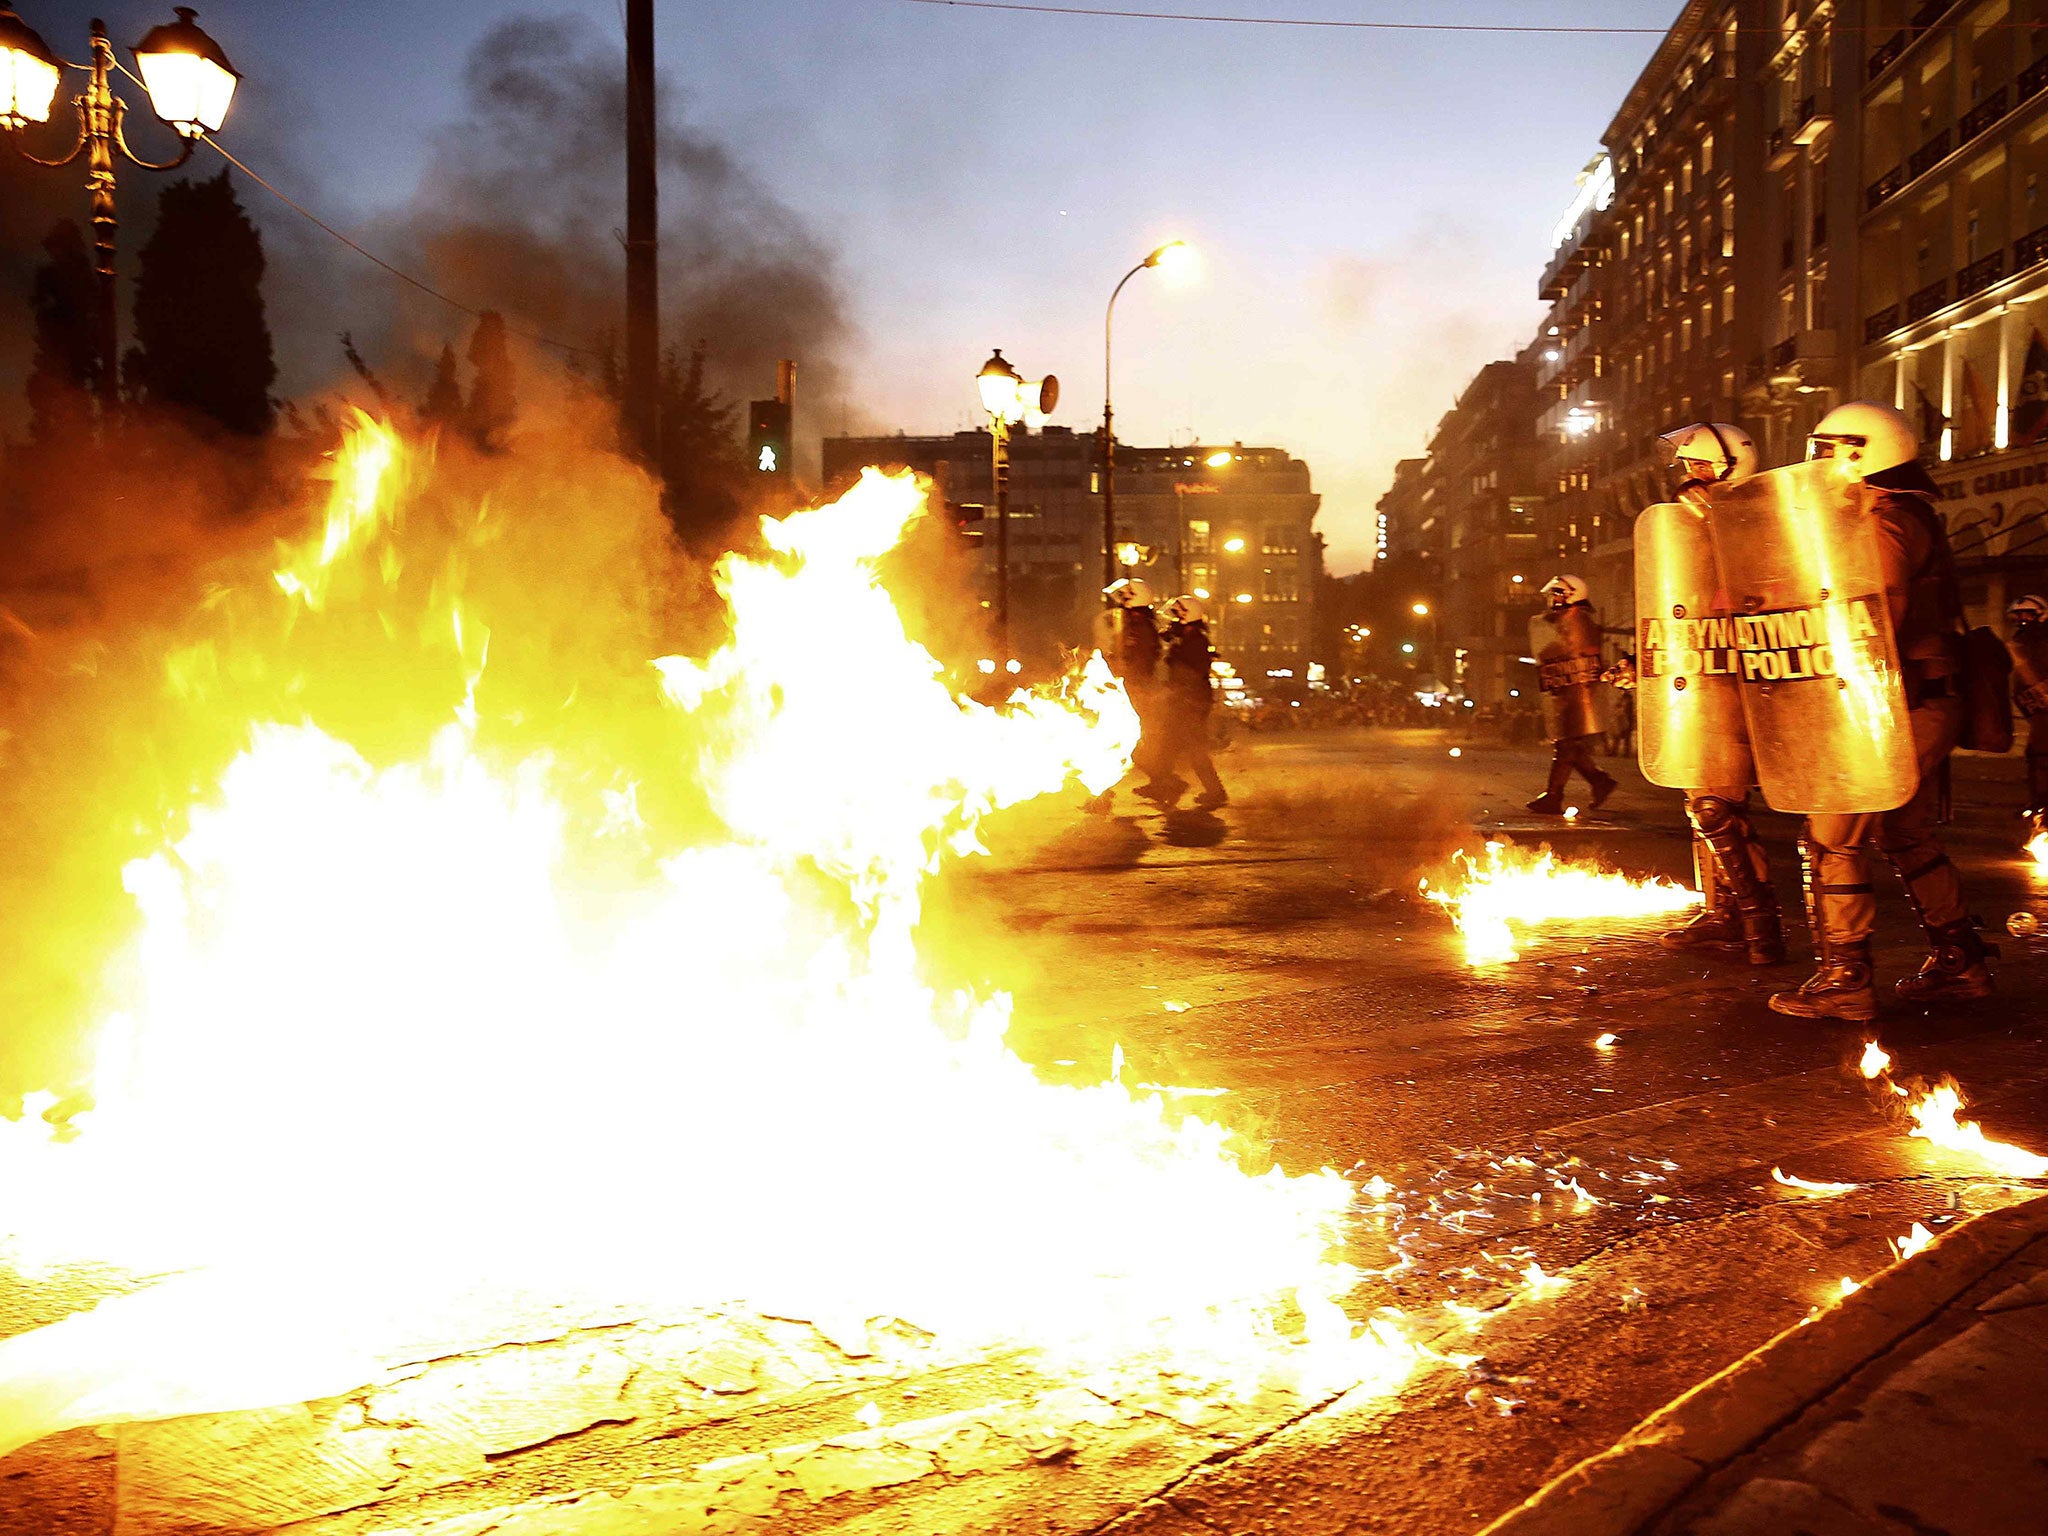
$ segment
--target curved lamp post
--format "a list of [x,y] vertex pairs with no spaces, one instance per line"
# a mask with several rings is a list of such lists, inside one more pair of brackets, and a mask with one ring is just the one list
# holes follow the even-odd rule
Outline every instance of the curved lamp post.
[[1105,588],[1116,580],[1114,492],[1114,446],[1111,367],[1114,306],[1125,285],[1140,272],[1188,255],[1189,251],[1185,241],[1173,240],[1153,250],[1120,279],[1111,294],[1105,313],[1105,395],[1103,419],[1103,456],[1102,485],[1104,528],[1103,539]]
[[63,69],[75,69],[89,78],[74,102],[80,123],[77,141],[67,154],[51,160],[18,148],[24,159],[58,169],[84,160],[92,209],[99,290],[98,329],[102,398],[110,408],[118,401],[118,314],[115,283],[115,169],[118,156],[143,169],[166,172],[186,164],[199,140],[222,125],[240,77],[216,42],[197,25],[193,8],[175,7],[175,20],[152,28],[133,50],[153,112],[180,137],[179,154],[165,162],[151,162],[136,154],[124,138],[126,106],[111,88],[115,71],[122,71],[102,22],[91,23],[91,63],[80,65],[61,60],[17,14],[9,0],[0,0],[0,128],[10,132],[48,121]]

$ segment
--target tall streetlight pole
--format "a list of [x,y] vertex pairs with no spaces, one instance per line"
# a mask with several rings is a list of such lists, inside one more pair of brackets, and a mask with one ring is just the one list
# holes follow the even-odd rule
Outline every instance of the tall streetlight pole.
[[1141,271],[1158,266],[1171,255],[1188,251],[1185,241],[1173,240],[1155,249],[1121,278],[1112,292],[1105,312],[1105,393],[1103,419],[1102,489],[1103,505],[1103,584],[1105,588],[1116,581],[1116,531],[1114,507],[1114,441],[1112,391],[1112,348],[1114,307],[1125,285]]
[[649,465],[657,461],[659,445],[658,377],[660,342],[658,275],[657,142],[653,0],[626,0],[626,125],[627,151],[625,396],[624,411],[627,436],[632,446]]
[[197,25],[192,7],[174,7],[175,20],[152,29],[133,50],[153,111],[181,138],[179,153],[169,161],[153,162],[136,155],[124,138],[126,106],[111,88],[114,72],[128,73],[117,61],[103,21],[91,21],[91,63],[82,65],[62,61],[18,15],[9,0],[0,0],[0,128],[12,132],[48,120],[63,69],[74,69],[88,76],[84,89],[74,100],[80,123],[78,139],[67,155],[48,159],[17,148],[23,159],[56,169],[84,160],[94,234],[98,294],[95,324],[102,408],[111,412],[119,403],[118,306],[116,283],[116,168],[119,158],[150,171],[171,171],[187,163],[200,139],[221,127],[240,77],[216,42]]

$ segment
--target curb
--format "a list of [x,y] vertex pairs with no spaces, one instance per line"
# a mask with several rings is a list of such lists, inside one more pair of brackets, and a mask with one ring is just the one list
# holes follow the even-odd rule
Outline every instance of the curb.
[[1667,1509],[1717,1467],[1749,1449],[1913,1331],[2007,1259],[2048,1231],[2048,1194],[1952,1226],[1910,1261],[1893,1264],[1812,1322],[1794,1325],[1643,1420],[1612,1447],[1578,1463],[1483,1529],[1478,1536],[1629,1536]]

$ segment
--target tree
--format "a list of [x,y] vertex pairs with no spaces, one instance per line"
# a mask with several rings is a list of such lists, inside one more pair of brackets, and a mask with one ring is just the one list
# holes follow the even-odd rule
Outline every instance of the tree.
[[431,385],[420,409],[420,417],[425,424],[445,430],[452,430],[460,424],[464,408],[458,373],[457,357],[452,344],[444,344]]
[[742,449],[736,429],[737,406],[712,392],[705,383],[706,344],[699,340],[684,360],[673,347],[665,352],[659,383],[659,471],[664,483],[664,509],[681,534],[694,539],[720,530],[738,514],[741,489],[745,474]]
[[229,432],[253,436],[268,432],[274,417],[270,391],[277,374],[260,286],[266,266],[261,237],[242,208],[224,169],[217,178],[171,182],[160,195],[158,225],[141,252],[134,308],[133,378],[143,400],[207,417]]
[[466,412],[468,430],[480,449],[492,452],[502,446],[504,437],[516,420],[517,405],[514,373],[503,316],[495,311],[483,311],[467,348],[472,370],[472,382]]
[[99,384],[102,364],[96,335],[97,277],[78,224],[66,219],[55,225],[43,243],[46,260],[36,269],[30,303],[34,324],[34,350],[26,385],[32,441],[40,445],[68,442],[90,430],[93,420],[93,395]]

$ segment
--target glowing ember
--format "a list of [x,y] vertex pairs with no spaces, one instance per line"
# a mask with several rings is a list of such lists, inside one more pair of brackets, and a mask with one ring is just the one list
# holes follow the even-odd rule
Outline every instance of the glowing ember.
[[1862,1284],[1850,1277],[1844,1276],[1839,1280],[1839,1298],[1845,1299],[1859,1291],[1863,1288]]
[[1604,1051],[1612,1049],[1618,1040],[1618,1036],[1610,1032],[1606,1032],[1597,1037],[1594,1043],[1597,1048]]
[[1915,1222],[1907,1235],[1889,1242],[1897,1262],[1901,1262],[1916,1255],[1932,1243],[1934,1235],[1923,1223]]
[[1866,1080],[1874,1080],[1888,1072],[1891,1065],[1891,1058],[1875,1039],[1866,1042],[1859,1064],[1859,1071]]
[[2048,1176],[2048,1159],[2013,1145],[1989,1139],[1975,1121],[1958,1121],[1957,1114],[1965,1105],[1958,1086],[1946,1080],[1910,1103],[1907,1109],[1915,1124],[1909,1134],[1947,1150],[1974,1158],[2007,1177],[2034,1179]]
[[1337,1174],[1248,1176],[1229,1131],[1125,1086],[1049,1087],[1004,1046],[1008,999],[938,975],[917,946],[925,882],[943,861],[976,852],[989,813],[1075,783],[1100,790],[1125,769],[1136,719],[1105,671],[992,708],[952,696],[939,663],[910,637],[877,571],[924,507],[917,485],[870,472],[840,504],[762,523],[765,554],[720,562],[730,637],[702,660],[655,654],[656,616],[626,622],[628,584],[662,592],[667,543],[645,483],[607,460],[498,460],[486,492],[440,484],[434,460],[366,420],[349,435],[321,534],[207,602],[168,669],[196,738],[232,743],[154,851],[126,867],[140,937],[111,970],[90,1110],[72,1117],[68,1141],[33,1113],[0,1125],[0,1226],[28,1260],[101,1260],[173,1278],[0,1345],[0,1451],[74,1424],[295,1402],[379,1381],[430,1340],[493,1340],[537,1306],[558,1320],[657,1317],[737,1303],[795,1318],[903,1318],[955,1349],[1018,1341],[1082,1363],[1160,1347],[1219,1378],[1397,1382],[1418,1357],[1385,1317],[1357,1330],[1335,1303],[1357,1277],[1328,1256],[1354,1192]]
[[1450,887],[1435,887],[1423,880],[1422,891],[1429,900],[1446,908],[1464,939],[1467,964],[1477,967],[1518,960],[1516,927],[1526,930],[1550,922],[1642,918],[1681,912],[1700,905],[1700,895],[1662,879],[1636,880],[1589,863],[1560,861],[1547,847],[1533,854],[1502,841],[1488,841],[1482,859],[1474,860],[1461,852],[1453,856],[1460,875]]
[[1770,1173],[1773,1181],[1781,1185],[1812,1195],[1829,1197],[1854,1191],[1860,1187],[1856,1183],[1813,1181],[1786,1174],[1775,1166]]

